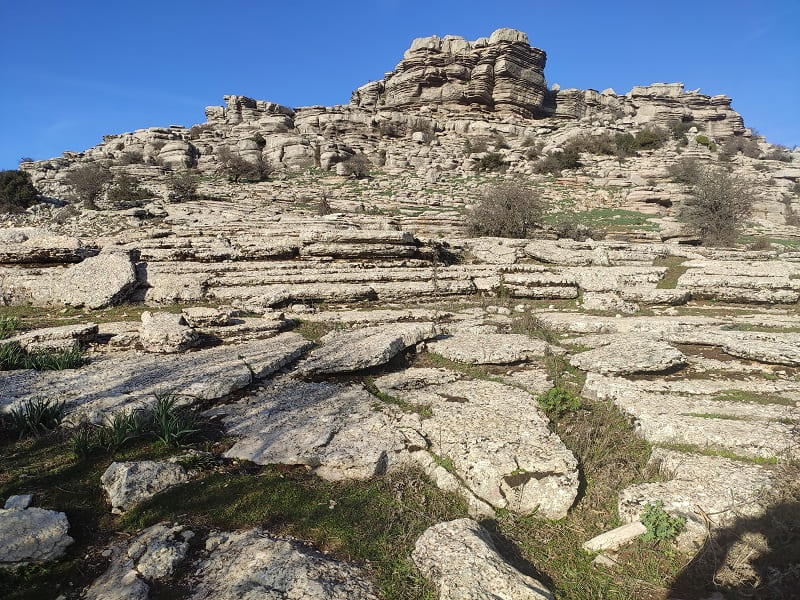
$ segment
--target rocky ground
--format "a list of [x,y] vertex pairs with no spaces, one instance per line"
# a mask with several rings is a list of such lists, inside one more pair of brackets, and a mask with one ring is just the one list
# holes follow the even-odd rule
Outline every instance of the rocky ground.
[[[139,176],[159,196],[136,206],[96,210],[50,202],[8,217],[0,234],[3,369],[0,373],[1,468],[0,595],[11,598],[434,598],[707,598],[718,589],[734,597],[778,597],[798,582],[797,463],[800,452],[800,237],[792,220],[798,153],[778,156],[761,140],[762,157],[734,156],[736,168],[763,182],[761,204],[747,231],[769,237],[760,247],[704,248],[673,219],[686,188],[668,178],[664,167],[685,152],[706,163],[720,160],[704,143],[673,141],[624,161],[584,152],[582,172],[536,175],[524,149],[530,135],[548,145],[585,132],[622,131],[687,110],[721,141],[746,132],[728,103],[668,86],[635,90],[629,96],[550,91],[536,77],[503,79],[494,89],[497,114],[451,107],[444,87],[436,98],[409,96],[408,82],[451,50],[465,56],[461,81],[482,82],[471,59],[545,62],[521,39],[502,33],[464,47],[455,41],[416,41],[393,76],[359,89],[350,107],[291,109],[231,96],[202,129],[147,130],[111,137],[87,153],[25,166],[49,195],[67,199],[64,174],[76,165],[102,161]],[[464,218],[484,183],[523,175],[550,200],[550,217],[592,225],[595,237],[560,238],[552,227],[532,239],[469,237]],[[234,183],[214,173],[218,141],[267,154],[282,168],[268,182]],[[198,199],[169,202],[165,167],[193,163],[203,175]],[[468,138],[492,140],[508,167],[504,174],[475,171],[482,155],[463,148]],[[376,158],[370,177],[359,179],[335,172],[355,147]],[[46,404],[64,413],[30,432],[19,418]],[[136,151],[162,155],[160,164],[121,165],[119,156]],[[652,528],[654,506],[672,532]],[[264,149],[250,138],[263,131]]]

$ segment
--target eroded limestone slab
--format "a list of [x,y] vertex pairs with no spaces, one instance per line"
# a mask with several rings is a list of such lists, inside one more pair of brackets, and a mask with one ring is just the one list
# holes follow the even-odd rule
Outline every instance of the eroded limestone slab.
[[0,509],[0,566],[18,566],[33,562],[53,561],[63,555],[67,547],[73,543],[73,539],[68,535],[69,524],[65,513],[34,507],[22,509]]
[[222,600],[237,600],[243,598],[291,598],[339,600],[377,600],[371,584],[355,566],[333,560],[294,540],[275,537],[262,530],[253,529],[239,532],[220,532],[210,534],[206,541],[204,555],[191,579],[192,600],[203,600],[211,598]]
[[412,555],[412,559],[422,575],[433,582],[438,591],[440,600],[475,600],[482,599],[513,600],[553,600],[554,596],[540,581],[522,573],[506,562],[498,552],[487,531],[473,520],[464,518],[437,524],[427,529],[417,541]]
[[4,390],[0,402],[0,412],[6,412],[32,398],[43,397],[67,402],[68,421],[77,422],[83,420],[101,423],[115,412],[152,404],[155,393],[171,392],[188,402],[196,400],[221,398],[275,372],[298,358],[311,346],[311,342],[296,333],[286,333],[275,337],[228,346],[223,346],[177,355],[149,355],[128,351],[106,356],[96,356],[86,365],[78,369],[59,371],[22,371],[0,372],[0,389]]
[[461,379],[458,374],[442,369],[410,369],[378,378],[375,383],[381,391],[409,403],[429,407],[433,416],[422,418],[416,413],[398,414],[398,421],[404,429],[419,436],[418,445],[440,458],[439,462],[449,463],[468,493],[496,508],[504,508],[524,514],[536,511],[549,518],[563,518],[576,497],[578,482],[577,461],[559,438],[549,430],[547,417],[540,412],[533,397],[524,391],[495,382]]
[[289,378],[279,382],[264,392],[249,397],[239,402],[212,409],[209,415],[222,415],[228,433],[240,439],[225,453],[225,457],[246,459],[259,464],[309,465],[319,476],[328,479],[366,479],[408,461],[405,449],[405,437],[395,428],[391,417],[374,409],[376,399],[360,386],[304,382]]
[[111,549],[112,556],[110,565],[104,574],[92,583],[86,592],[85,600],[148,600],[150,589],[149,583],[155,580],[163,581],[173,576],[178,566],[185,560],[189,547],[188,541],[194,534],[179,525],[171,526],[164,524],[158,524],[147,528],[130,540],[114,545]]
[[112,512],[121,513],[131,508],[136,504],[154,495],[159,492],[189,480],[189,476],[180,465],[167,461],[140,461],[138,462],[113,462],[106,470],[101,477],[101,483],[109,498],[112,508]]
[[687,361],[686,357],[677,349],[665,342],[646,338],[642,336],[627,336],[625,340],[614,338],[610,343],[588,351],[573,355],[569,359],[573,366],[586,371],[609,374],[658,373],[686,365]]
[[425,340],[435,337],[438,333],[436,325],[430,321],[421,323],[400,323],[370,327],[360,329],[330,332],[321,338],[322,346],[313,351],[309,357],[299,367],[300,372],[309,375],[325,374],[356,371],[383,364],[407,348]]
[[536,356],[543,356],[551,346],[546,342],[520,334],[477,334],[455,333],[428,343],[429,350],[454,361],[472,364],[509,364],[526,361]]

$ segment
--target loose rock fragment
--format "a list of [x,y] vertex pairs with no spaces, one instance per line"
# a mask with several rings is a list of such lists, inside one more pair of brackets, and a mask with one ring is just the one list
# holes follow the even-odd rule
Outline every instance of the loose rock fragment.
[[0,566],[16,566],[34,562],[52,561],[63,555],[67,547],[73,543],[73,539],[68,535],[69,524],[65,513],[34,507],[20,509],[0,509]]
[[166,461],[142,461],[138,462],[113,462],[106,470],[101,477],[101,482],[109,498],[112,508],[112,512],[121,513],[129,509],[139,502],[159,492],[187,481],[189,476],[180,465]]

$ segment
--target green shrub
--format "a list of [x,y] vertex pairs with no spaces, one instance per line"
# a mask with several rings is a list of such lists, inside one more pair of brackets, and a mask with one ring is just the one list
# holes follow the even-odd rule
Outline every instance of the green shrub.
[[549,153],[534,164],[534,170],[536,173],[545,174],[560,175],[561,171],[577,168],[581,165],[578,151],[571,147],[567,147],[560,151],[554,151]]
[[568,390],[559,386],[552,388],[545,393],[540,395],[537,399],[538,404],[551,418],[558,418],[568,412],[573,412],[579,410],[582,405],[580,397],[572,393]]
[[699,144],[704,146],[709,147],[712,142],[711,141],[707,136],[702,134],[697,134],[699,135],[695,136],[695,141]]
[[106,197],[111,206],[116,207],[123,207],[127,205],[136,204],[153,197],[153,192],[143,186],[133,177],[125,173],[121,173],[115,179],[114,184],[108,191]]
[[693,184],[698,178],[702,170],[701,166],[696,159],[687,157],[679,160],[668,167],[667,171],[672,180],[680,183]]
[[776,145],[769,151],[764,155],[764,160],[773,160],[783,162],[791,162],[791,157],[789,148],[780,145]]
[[86,208],[97,209],[96,203],[112,180],[113,178],[111,171],[106,167],[98,163],[90,163],[78,167],[67,173],[65,180],[68,185],[72,188],[75,198],[82,203]]
[[669,128],[672,138],[679,141],[686,139],[686,135],[693,127],[702,130],[703,128],[702,124],[691,121],[676,121],[670,124]]
[[25,356],[25,352],[18,343],[5,343],[0,345],[0,371],[13,370],[22,368]]
[[488,143],[486,139],[482,138],[465,138],[464,143],[464,150],[465,154],[482,153],[488,151]]
[[266,140],[262,134],[261,133],[257,133],[251,138],[253,142],[254,141],[259,149],[263,149],[266,145]]
[[197,171],[187,169],[183,170],[170,172],[167,178],[168,199],[172,202],[179,202],[195,200],[198,197],[197,192],[199,183]]
[[758,142],[751,137],[734,136],[725,140],[720,153],[720,158],[725,159],[729,159],[738,153],[742,153],[746,157],[757,159],[761,156],[761,151]]
[[15,408],[10,411],[11,424],[12,428],[19,433],[20,439],[29,435],[38,436],[55,429],[62,423],[65,412],[65,403],[41,399],[29,399],[19,408]]
[[642,524],[648,529],[642,536],[643,541],[668,541],[673,539],[684,529],[686,521],[685,517],[671,517],[663,508],[663,502],[658,501],[654,504],[646,503],[641,519]]
[[139,151],[130,151],[122,153],[117,159],[117,162],[121,165],[145,164],[145,161],[143,153]]
[[479,171],[498,171],[504,167],[504,163],[502,154],[494,152],[488,153],[479,159],[477,167]]
[[521,183],[506,182],[485,186],[481,191],[481,195],[476,205],[467,215],[467,226],[471,236],[490,236],[516,238],[528,238],[536,227],[540,226],[546,205],[538,191]]
[[0,172],[0,212],[5,212],[10,213],[22,211],[35,203],[39,195],[32,183],[30,174],[26,172],[17,170],[5,170]]
[[220,163],[221,172],[226,175],[231,182],[238,183],[244,181],[249,181],[254,182],[267,180],[272,174],[274,170],[270,162],[260,154],[254,162],[247,161],[239,154],[225,147],[222,147],[216,152]]

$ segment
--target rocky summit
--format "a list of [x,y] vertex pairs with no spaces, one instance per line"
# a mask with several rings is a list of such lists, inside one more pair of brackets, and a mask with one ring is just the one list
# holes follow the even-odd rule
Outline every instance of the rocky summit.
[[792,543],[800,533],[800,151],[772,145],[747,127],[726,96],[708,96],[671,82],[637,86],[628,92],[563,89],[545,79],[546,54],[518,30],[501,29],[474,41],[451,35],[416,38],[393,71],[354,90],[349,105],[292,108],[235,94],[205,110],[206,122],[109,134],[94,148],[21,164],[13,176],[36,188],[38,202],[0,213],[0,496],[0,595],[4,598],[710,598],[715,593],[786,599],[800,588],[800,557]]

